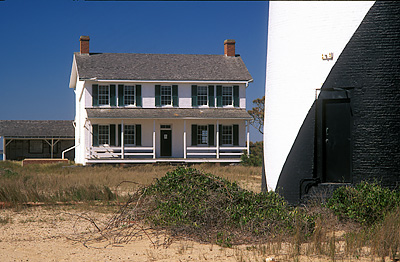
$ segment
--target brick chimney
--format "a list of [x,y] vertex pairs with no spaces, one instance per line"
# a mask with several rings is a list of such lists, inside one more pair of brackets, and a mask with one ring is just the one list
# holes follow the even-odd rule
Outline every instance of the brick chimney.
[[231,39],[228,39],[224,41],[224,52],[225,56],[235,56],[235,42],[236,44],[235,40]]
[[90,37],[88,36],[81,36],[80,39],[80,53],[83,54],[89,54],[89,43]]

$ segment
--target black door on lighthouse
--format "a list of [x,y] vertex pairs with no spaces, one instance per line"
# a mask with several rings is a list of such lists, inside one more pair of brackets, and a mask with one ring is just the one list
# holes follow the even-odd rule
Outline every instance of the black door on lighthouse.
[[170,129],[161,129],[160,136],[161,155],[163,157],[170,157],[172,154],[172,130]]
[[323,158],[322,168],[323,174],[322,178],[323,182],[338,182],[345,183],[352,182],[351,167],[351,111],[349,99],[333,99],[323,101],[323,123],[322,134]]

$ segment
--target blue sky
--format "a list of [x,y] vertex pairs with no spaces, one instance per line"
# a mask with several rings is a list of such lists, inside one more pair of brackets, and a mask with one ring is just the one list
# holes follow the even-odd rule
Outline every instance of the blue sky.
[[[143,53],[219,54],[223,54],[223,40],[228,39],[236,39],[236,53],[240,54],[254,80],[247,90],[247,109],[251,109],[253,99],[264,96],[268,6],[268,1],[223,1],[189,2],[179,1],[175,2],[115,1],[51,0],[0,0],[0,47],[2,51],[0,63],[0,120],[74,120],[74,91],[68,88],[73,52],[79,51],[79,36],[90,35],[90,52]],[[253,128],[251,132],[251,141],[262,141],[262,136]]]

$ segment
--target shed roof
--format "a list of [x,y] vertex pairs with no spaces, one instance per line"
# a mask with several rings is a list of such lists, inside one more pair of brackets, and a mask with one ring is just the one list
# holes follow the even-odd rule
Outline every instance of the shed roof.
[[74,126],[73,125],[73,121],[69,120],[0,120],[0,136],[8,137],[29,138],[74,138],[75,134]]
[[131,108],[125,108],[87,108],[88,118],[107,119],[111,118],[124,119],[252,119],[245,109],[229,108],[207,108],[203,109],[195,108]]
[[240,56],[210,55],[170,54],[146,54],[124,53],[97,53],[85,54],[75,53],[75,59],[80,80],[90,79],[107,80],[151,80],[196,81],[252,81],[252,78]]

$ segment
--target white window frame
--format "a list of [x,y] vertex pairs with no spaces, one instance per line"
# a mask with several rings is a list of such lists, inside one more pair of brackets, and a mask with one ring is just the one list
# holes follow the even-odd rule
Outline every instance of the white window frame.
[[[123,92],[124,92],[123,94],[124,106],[136,106],[136,86],[134,85],[124,85]],[[132,92],[131,94],[127,94],[128,88],[132,88]],[[133,99],[133,103],[127,103],[127,97],[129,97],[131,102]]]
[[[201,107],[202,106],[208,106],[209,94],[208,95],[209,90],[208,86],[197,86],[197,105]],[[199,92],[201,88],[205,88],[206,92],[206,95],[201,95],[200,96]],[[204,97],[205,96],[205,104],[200,104],[200,97]]]
[[[208,146],[208,142],[209,134],[208,125],[197,125],[197,138],[196,136],[197,141],[197,145],[200,146]],[[205,131],[205,135],[204,137],[204,133],[199,132],[201,131]],[[205,139],[205,143],[203,143],[203,139]]]
[[[135,146],[136,144],[136,125],[128,124],[129,125],[124,125],[124,145],[129,146]],[[132,128],[133,134],[128,134],[127,130],[127,126],[128,127]],[[132,140],[133,140],[133,143],[128,143],[127,138],[128,135],[130,135]]]
[[[98,142],[99,146],[109,146],[110,142],[110,125],[98,125]],[[101,128],[102,130],[105,126],[107,129],[107,134],[101,134]],[[107,139],[107,143],[102,143],[104,139]],[[101,136],[104,136],[107,135],[107,138],[101,138]]]
[[[222,86],[222,106],[225,106],[230,107],[228,106],[233,106],[233,99],[234,101],[233,94],[233,86]],[[230,96],[230,104],[225,104],[224,100],[227,100],[223,98],[228,98],[228,100]],[[225,91],[228,87],[230,90],[230,94],[228,94],[224,93],[224,89]]]
[[[173,106],[173,100],[172,102],[173,98],[172,91],[172,86],[161,86],[160,89],[160,105],[163,106]],[[163,97],[169,97],[169,104],[163,103]],[[165,95],[164,96],[163,91],[168,88],[169,90],[170,95],[169,93],[169,95]]]
[[[221,138],[222,142],[221,140],[222,145],[229,146],[233,146],[233,125],[222,125],[222,130],[219,131],[222,133]],[[230,143],[224,143],[226,139],[225,140],[224,136],[230,136]],[[224,134],[224,128],[230,128],[230,134]]]
[[[109,106],[110,104],[110,86],[108,85],[99,85],[98,88],[98,105],[101,106]],[[101,88],[102,89],[105,88],[106,88],[107,93],[106,95],[101,92]],[[107,102],[109,103],[101,103],[102,101],[102,99],[107,99]]]

